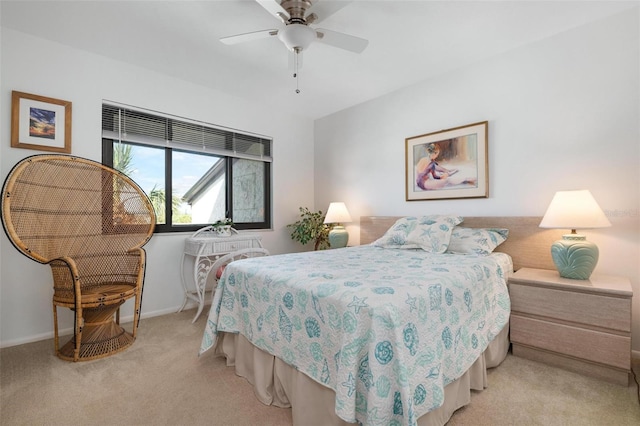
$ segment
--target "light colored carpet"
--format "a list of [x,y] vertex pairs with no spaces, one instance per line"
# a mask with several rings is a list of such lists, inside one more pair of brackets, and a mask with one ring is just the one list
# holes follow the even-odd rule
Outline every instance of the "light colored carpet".
[[[100,360],[77,363],[65,362],[54,356],[52,340],[0,349],[0,425],[237,425],[291,425],[291,410],[266,406],[257,401],[250,386],[245,379],[236,376],[232,367],[227,367],[224,359],[206,355],[199,359],[197,355],[205,322],[205,314],[196,323],[191,325],[194,310],[141,320],[137,342],[124,352]],[[489,371],[489,388],[481,392],[474,392],[471,404],[455,413],[448,425],[640,425],[640,410],[635,382],[624,388],[509,355],[501,366]]]

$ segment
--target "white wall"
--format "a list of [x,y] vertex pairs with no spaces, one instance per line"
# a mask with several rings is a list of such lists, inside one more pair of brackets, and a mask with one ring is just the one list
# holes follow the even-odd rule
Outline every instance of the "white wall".
[[[315,203],[320,209],[333,201],[345,201],[353,218],[363,215],[396,215],[450,213],[472,216],[542,216],[555,192],[566,189],[589,189],[613,224],[612,228],[586,231],[587,237],[600,246],[600,260],[595,272],[630,276],[635,295],[633,303],[633,348],[640,351],[640,83],[639,10],[634,10],[563,33],[447,75],[427,81],[316,121],[315,132]],[[489,121],[489,159],[490,195],[488,199],[405,202],[405,138],[485,120]],[[358,223],[349,225],[350,244],[358,244]]]
[[[298,206],[313,206],[313,121],[304,118],[270,113],[275,109],[233,97],[150,71],[11,30],[1,28],[0,110],[7,113],[0,114],[0,177],[3,181],[13,165],[24,157],[39,153],[33,150],[10,148],[10,107],[12,90],[72,101],[72,154],[101,161],[101,104],[103,99],[110,100],[273,137],[273,231],[260,232],[265,247],[275,254],[299,250],[299,244],[291,240],[286,225],[298,219]],[[14,249],[5,234],[0,234],[0,345],[7,346],[52,336],[51,279],[50,268],[30,260]],[[179,263],[186,234],[161,234],[153,237],[146,247],[148,258],[142,313],[143,317],[176,311],[182,303]],[[70,311],[61,309],[61,328],[72,327]],[[123,316],[130,315],[131,302],[123,307]],[[213,69],[211,79],[216,77]]]

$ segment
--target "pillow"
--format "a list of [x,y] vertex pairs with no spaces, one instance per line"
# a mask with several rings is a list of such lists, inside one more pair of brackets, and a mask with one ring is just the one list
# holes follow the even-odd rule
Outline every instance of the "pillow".
[[459,216],[431,215],[432,216],[412,217],[407,217],[397,220],[393,226],[379,239],[372,243],[373,245],[386,248],[415,249],[420,249],[434,253],[444,253],[448,246],[452,231],[456,225],[462,223],[463,218]]
[[494,228],[472,228],[456,227],[453,230],[447,250],[447,253],[466,254],[474,254],[485,255],[489,254],[499,245],[507,239],[509,231],[508,229]]

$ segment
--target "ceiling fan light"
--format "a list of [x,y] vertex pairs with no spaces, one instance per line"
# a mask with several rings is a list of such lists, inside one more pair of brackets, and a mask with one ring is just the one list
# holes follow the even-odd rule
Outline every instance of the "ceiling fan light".
[[304,50],[307,48],[316,37],[316,32],[311,28],[302,24],[293,23],[288,25],[278,32],[278,37],[286,46],[289,50],[294,51],[295,49]]

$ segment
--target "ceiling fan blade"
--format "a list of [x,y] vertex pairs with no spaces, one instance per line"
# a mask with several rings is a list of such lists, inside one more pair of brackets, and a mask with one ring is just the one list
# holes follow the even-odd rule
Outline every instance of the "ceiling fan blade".
[[[306,19],[308,24],[313,23],[317,24],[346,6],[353,1],[316,1],[312,5],[307,11],[308,13]],[[315,17],[310,17],[315,14]]]
[[289,14],[281,5],[277,0],[255,0],[259,4],[272,15],[286,24],[289,18]]
[[361,53],[368,46],[368,40],[354,36],[321,28],[315,30],[318,36],[317,40],[318,42],[330,45],[339,48],[354,52],[355,53]]
[[270,29],[268,30],[264,30],[225,37],[220,38],[221,42],[228,45],[232,45],[255,40],[267,38],[278,34],[278,29]]

